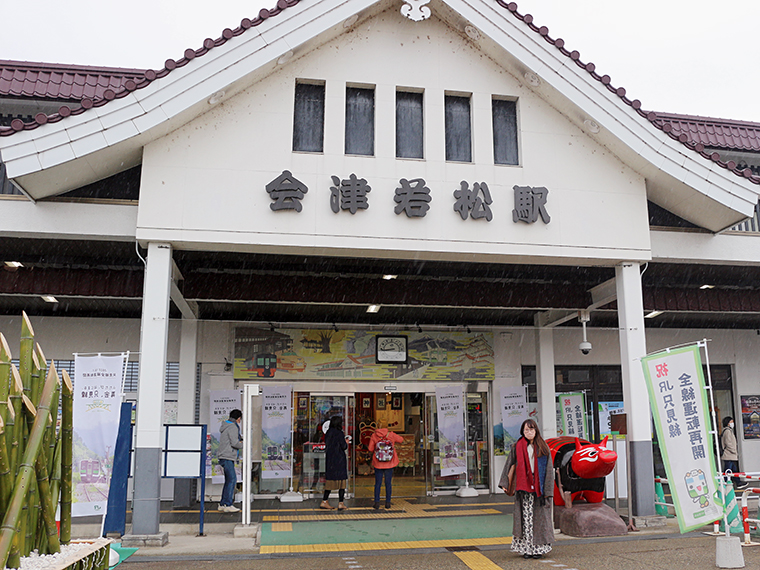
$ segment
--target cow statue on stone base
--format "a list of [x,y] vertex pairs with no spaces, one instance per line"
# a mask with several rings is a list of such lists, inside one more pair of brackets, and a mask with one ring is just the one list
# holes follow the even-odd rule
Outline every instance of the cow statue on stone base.
[[572,502],[583,499],[589,503],[600,503],[604,499],[605,477],[613,471],[618,455],[613,451],[606,448],[607,437],[599,444],[594,444],[578,438],[566,437],[546,439],[552,455],[553,465],[559,476],[555,478],[554,504],[558,506],[566,505],[563,493],[569,493]]

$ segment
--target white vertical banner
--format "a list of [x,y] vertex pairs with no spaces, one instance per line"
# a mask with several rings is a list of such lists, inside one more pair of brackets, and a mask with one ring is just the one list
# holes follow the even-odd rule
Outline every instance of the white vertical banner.
[[[211,477],[213,485],[224,483],[224,472],[218,461],[217,453],[220,440],[220,430],[222,423],[228,419],[231,411],[235,409],[241,409],[241,395],[239,390],[209,390],[210,401],[207,435],[206,478]],[[242,462],[237,461],[235,467],[238,479],[242,480]]]
[[464,417],[463,390],[461,385],[435,387],[437,406],[437,413],[439,444],[439,454],[441,473],[443,477],[466,473],[464,429]]
[[75,354],[73,414],[73,479],[72,516],[85,516],[105,514],[113,464],[114,451],[118,430],[123,378],[127,355],[105,356],[98,355],[84,356]]
[[520,428],[522,424],[528,417],[529,411],[524,386],[518,387],[505,387],[501,388],[501,404],[502,424],[504,436],[504,446],[505,452],[508,452],[511,445],[519,439],[520,435]]
[[570,437],[577,437],[581,439],[588,440],[588,432],[585,402],[585,396],[583,392],[567,393],[558,394],[561,417],[562,435]]
[[672,349],[641,358],[661,451],[680,529],[684,533],[699,528],[716,520],[723,516],[713,452],[713,443],[710,438],[711,423],[698,344],[687,347]]
[[262,390],[262,431],[261,435],[262,479],[289,478],[291,474],[292,424],[292,385],[282,386],[263,385]]

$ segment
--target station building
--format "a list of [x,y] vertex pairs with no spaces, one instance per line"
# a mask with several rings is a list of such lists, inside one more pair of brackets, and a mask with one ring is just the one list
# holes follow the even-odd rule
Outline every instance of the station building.
[[[315,446],[324,417],[342,413],[352,437],[349,494],[370,496],[371,484],[362,441],[374,425],[386,425],[406,437],[394,485],[401,496],[453,493],[466,479],[439,476],[434,388],[459,383],[466,392],[468,483],[483,493],[494,493],[504,460],[499,396],[502,389],[526,385],[545,437],[556,435],[555,394],[584,391],[591,440],[608,431],[605,405],[624,403],[634,515],[654,515],[653,475],[659,460],[639,357],[658,349],[706,339],[718,417],[735,416],[742,469],[760,472],[760,416],[741,409],[760,388],[760,249],[759,244],[760,124],[653,112],[571,47],[512,3],[497,1],[279,0],[274,10],[264,10],[154,70],[0,61],[0,262],[0,329],[10,340],[19,336],[21,311],[26,309],[47,356],[70,368],[73,353],[131,351],[126,398],[136,402],[135,534],[157,533],[159,499],[190,492],[159,482],[162,423],[209,423],[208,392],[251,384],[293,384],[295,489],[308,495],[321,493]],[[290,481],[261,479],[254,468],[253,490],[260,497],[286,492]],[[398,364],[377,364],[378,337],[405,356]],[[260,441],[251,433],[255,464],[262,460]]]

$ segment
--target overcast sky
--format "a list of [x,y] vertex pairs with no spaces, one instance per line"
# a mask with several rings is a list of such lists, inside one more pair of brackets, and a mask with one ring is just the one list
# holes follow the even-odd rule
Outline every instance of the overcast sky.
[[[518,0],[518,12],[534,14],[536,24],[549,26],[550,36],[564,38],[567,49],[580,51],[582,62],[594,62],[598,73],[610,75],[614,86],[625,86],[629,97],[641,99],[644,109],[760,122],[758,98],[759,75],[753,70],[758,58],[757,24],[760,20],[760,3],[755,0],[724,0],[718,4],[702,0]],[[276,0],[217,0],[212,2],[193,0],[130,0],[123,2],[96,0],[0,0],[0,16],[3,30],[0,36],[0,59],[8,59],[137,68],[161,68],[167,58],[179,59],[186,47],[198,48],[206,37],[218,38],[225,27],[235,28],[244,17],[254,18],[261,7],[274,7]]]

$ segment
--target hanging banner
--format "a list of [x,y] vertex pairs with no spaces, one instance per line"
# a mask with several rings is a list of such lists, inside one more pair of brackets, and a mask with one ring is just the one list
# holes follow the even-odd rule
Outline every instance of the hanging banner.
[[528,417],[529,412],[524,386],[518,387],[506,387],[501,389],[501,407],[504,445],[505,452],[508,452],[511,445],[519,439],[520,435],[520,428],[522,424]]
[[463,391],[461,385],[439,387],[435,388],[438,414],[439,456],[441,475],[443,477],[466,473],[464,430],[464,418]]
[[290,478],[291,474],[292,412],[292,386],[271,386],[265,385],[261,387],[262,393],[262,432],[261,436],[262,458],[262,479]]
[[568,393],[558,394],[561,417],[561,433],[558,429],[558,433],[570,437],[575,437],[588,440],[588,428],[585,401],[585,395],[582,391],[575,393]]
[[[220,428],[222,423],[228,419],[231,411],[235,409],[241,409],[241,395],[239,390],[209,390],[210,401],[209,412],[209,420],[207,438],[206,477],[211,479],[213,484],[224,484],[224,472],[218,461],[217,453],[220,440]],[[239,459],[234,463],[238,481],[242,480],[242,463]]]
[[122,384],[127,354],[113,356],[85,356],[75,355],[73,415],[73,479],[72,516],[87,516],[105,513],[112,471],[115,446],[119,423]]
[[722,517],[723,513],[716,481],[717,474],[712,451],[712,443],[709,438],[711,422],[707,413],[708,405],[698,344],[642,357],[642,362],[661,451],[681,533],[690,532]]

